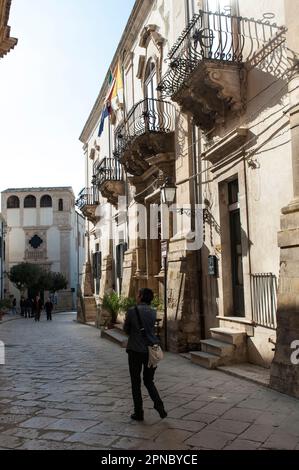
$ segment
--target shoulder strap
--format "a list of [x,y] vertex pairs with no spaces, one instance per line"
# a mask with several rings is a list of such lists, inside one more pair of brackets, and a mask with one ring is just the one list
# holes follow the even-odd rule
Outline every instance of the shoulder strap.
[[146,336],[145,328],[144,327],[141,319],[139,310],[136,304],[135,309],[137,317],[140,330],[141,334],[144,336]]

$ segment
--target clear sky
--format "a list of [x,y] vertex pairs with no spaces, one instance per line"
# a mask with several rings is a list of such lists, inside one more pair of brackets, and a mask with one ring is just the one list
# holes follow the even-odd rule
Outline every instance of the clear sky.
[[10,15],[11,36],[18,38],[19,42],[15,49],[0,60],[0,190],[14,187],[55,186],[72,186],[76,194],[84,185],[84,162],[82,146],[78,139],[95,101],[120,38],[134,4],[133,0],[13,0]]

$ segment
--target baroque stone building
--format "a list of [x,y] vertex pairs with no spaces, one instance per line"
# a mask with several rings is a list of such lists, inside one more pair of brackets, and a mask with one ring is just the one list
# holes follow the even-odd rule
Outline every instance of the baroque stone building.
[[[67,187],[31,188],[9,189],[2,192],[2,213],[7,225],[5,266],[7,272],[16,264],[23,262],[38,264],[54,272],[62,272],[68,280],[68,290],[59,292],[57,296],[57,309],[62,310],[74,310],[76,305],[76,296],[77,288],[81,281],[80,277],[84,260],[85,225],[82,216],[75,211],[73,188]],[[19,291],[6,278],[6,295],[13,295],[18,299],[20,295]]]
[[[10,36],[10,28],[8,24],[9,17],[11,5],[11,0],[0,0],[0,59],[4,57],[10,50],[14,48],[18,41],[14,38]],[[6,231],[5,226],[5,221],[0,212],[0,299],[4,298],[4,293],[5,285],[4,287],[5,259],[5,235]]]
[[4,282],[5,262],[5,235],[6,231],[5,222],[0,212],[0,299],[4,299]]
[[[270,0],[246,2],[231,0],[142,1],[137,0],[95,104],[80,137],[85,151],[86,189],[79,195],[78,204],[87,219],[88,249],[83,290],[91,315],[97,315],[101,325],[101,303],[104,293],[114,288],[125,297],[135,295],[139,287],[147,285],[162,299],[166,298],[163,327],[168,348],[175,352],[191,351],[191,360],[208,368],[236,362],[248,362],[270,368],[276,350],[271,382],[275,386],[296,394],[298,375],[290,361],[292,340],[299,339],[298,320],[297,211],[298,187],[298,111],[298,20],[293,10],[299,6],[299,1]],[[165,185],[175,190],[175,207],[168,208],[163,199]],[[279,379],[280,370],[284,367],[293,384],[287,385],[287,378]],[[138,203],[144,208],[143,222],[136,225],[136,217],[142,210]],[[150,219],[155,210],[158,218]],[[277,319],[279,335],[277,344]]]
[[11,0],[0,0],[0,58],[3,58],[9,51],[15,47],[17,43],[17,39],[10,36],[10,28],[8,25],[9,16],[11,5]]

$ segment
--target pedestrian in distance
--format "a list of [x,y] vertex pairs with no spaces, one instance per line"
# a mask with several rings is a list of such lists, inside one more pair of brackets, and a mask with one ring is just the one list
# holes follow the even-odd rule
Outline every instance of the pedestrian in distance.
[[47,317],[47,321],[52,321],[52,312],[54,307],[52,302],[50,298],[48,298],[48,299],[44,306],[46,313]]
[[16,309],[17,303],[15,296],[12,301],[12,314],[15,315],[17,314],[17,307]]
[[[155,334],[156,310],[150,307],[154,296],[152,290],[147,288],[142,288],[139,292],[137,300],[137,306],[129,309],[124,324],[124,330],[129,336],[127,348],[129,368],[134,406],[134,412],[131,416],[132,420],[140,421],[144,421],[143,403],[141,389],[141,373],[143,368],[143,382],[154,404],[154,407],[158,412],[161,418],[166,418],[167,413],[154,383],[154,378],[156,367],[148,367],[149,356],[148,349],[148,345],[159,343],[158,339]],[[140,321],[142,322],[143,332],[140,327]]]
[[26,302],[24,296],[21,296],[20,303],[21,316],[23,316],[24,318],[25,314],[25,306]]
[[24,315],[26,319],[31,317],[32,311],[32,302],[30,298],[27,298],[25,301],[25,311]]
[[36,296],[34,300],[34,307],[35,317],[35,321],[38,322],[40,321],[40,317],[43,306],[43,304],[41,298],[38,296]]
[[31,300],[30,298],[31,306],[31,311],[30,318],[35,318],[35,305],[34,298],[32,298]]

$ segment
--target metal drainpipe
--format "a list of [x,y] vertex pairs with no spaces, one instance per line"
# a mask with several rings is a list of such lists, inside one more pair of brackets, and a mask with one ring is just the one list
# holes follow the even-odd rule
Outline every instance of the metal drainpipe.
[[249,275],[249,283],[251,308],[251,318],[253,321],[252,293],[253,295],[252,288],[251,277],[252,271],[251,252],[250,231],[249,209],[248,187],[248,180],[246,168],[246,159],[244,154],[243,164],[244,174],[245,197],[246,205],[246,215],[247,229],[247,233],[248,247],[247,245],[248,253]]
[[[123,166],[123,170],[125,179],[125,186],[126,208],[126,240],[128,248],[129,250],[130,246],[130,242],[129,217],[128,213],[129,205],[129,189],[127,172]],[[124,60],[126,52],[126,50],[124,50],[122,56],[122,66],[121,70],[122,70],[123,92],[123,98],[124,104],[123,102],[124,110],[124,118],[125,120],[127,116],[126,101],[125,78],[124,64]],[[133,86],[132,92],[133,98],[133,103],[134,101],[134,84]]]
[[[204,312],[203,289],[202,262],[202,249],[196,251],[196,259],[197,269],[199,280],[199,304],[200,314],[199,318],[200,326],[200,331],[201,339],[205,339],[205,321]],[[196,143],[195,129],[193,126],[192,133],[192,147],[193,169],[193,173],[195,174],[199,173],[198,162],[201,157],[201,132],[202,131],[198,130],[199,140],[198,145]],[[199,204],[199,194],[198,189],[201,189],[200,180],[200,176],[196,176],[193,180],[194,192],[194,198],[197,205]],[[198,159],[197,156],[196,145],[198,150]]]

